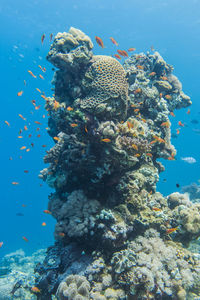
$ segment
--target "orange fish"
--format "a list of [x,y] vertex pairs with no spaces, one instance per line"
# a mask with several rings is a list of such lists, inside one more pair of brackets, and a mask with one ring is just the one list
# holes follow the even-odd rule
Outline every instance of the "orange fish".
[[47,101],[48,101],[48,98],[46,96],[42,95],[40,96]]
[[133,156],[137,157],[140,157],[141,155],[138,153]]
[[42,145],[43,148],[47,147],[45,146],[47,145]]
[[3,121],[9,126],[10,126],[10,123],[7,121]]
[[119,55],[124,56],[123,51],[118,49],[117,51]]
[[74,123],[70,124],[71,128],[72,126],[73,128],[78,126],[78,124]]
[[41,37],[41,41],[43,45],[43,43],[45,38],[45,34],[44,33]]
[[110,37],[110,39],[114,45],[118,46],[118,44],[114,38],[112,37]]
[[176,129],[176,134],[179,135],[180,134],[180,130],[178,129]]
[[161,92],[159,95],[160,100],[162,98],[163,94]]
[[189,110],[185,113],[190,114],[190,109],[187,109]]
[[169,160],[172,161],[170,160],[175,160],[174,156],[171,156],[166,159]]
[[40,94],[41,92],[41,90],[37,88],[36,89]]
[[146,153],[147,156],[152,157],[152,154],[150,153]]
[[184,127],[184,124],[180,121],[178,121],[178,125],[182,127]]
[[3,242],[0,242],[0,249],[3,245]]
[[25,118],[20,114],[17,115],[22,119],[25,120],[27,119]]
[[13,185],[18,185],[20,183],[18,182],[12,182]]
[[65,235],[65,233],[61,232],[58,234],[60,237],[64,237]]
[[172,112],[170,112],[170,115],[174,117],[175,117],[175,114]]
[[32,292],[37,293],[41,293],[41,290],[35,286],[31,288]]
[[60,141],[60,138],[58,137],[53,137],[54,140],[59,141]]
[[142,89],[140,88],[136,88],[138,89],[134,90],[134,93],[135,95],[142,92]]
[[67,107],[67,111],[73,111],[73,108],[69,106]]
[[150,48],[152,50],[150,51],[155,51],[153,44]]
[[169,79],[165,76],[160,76],[160,80],[161,79],[165,81],[167,81]]
[[30,134],[29,133],[28,138],[31,138],[32,135]]
[[140,70],[143,70],[145,68],[143,66],[139,65],[135,66]]
[[19,91],[17,94],[17,96],[22,96],[23,92],[24,91]]
[[156,72],[152,72],[148,75],[151,76],[155,76],[156,74]]
[[46,226],[46,223],[44,222],[40,225],[45,226]]
[[170,100],[172,99],[171,95],[165,95],[165,99]]
[[28,242],[28,239],[24,236],[22,236],[22,239],[27,242]]
[[42,123],[38,121],[35,121],[33,122],[39,125],[42,125]]
[[96,39],[97,44],[103,48],[104,48],[104,44],[101,38],[97,36],[95,36],[95,41]]
[[129,48],[128,51],[131,52],[132,52],[136,50],[136,48]]
[[116,54],[114,55],[117,59],[121,59],[120,55]]
[[36,76],[31,72],[33,71],[28,70],[28,72],[32,77],[36,78]]
[[29,152],[30,150],[30,148],[26,149],[26,152]]
[[23,138],[23,136],[18,136],[18,138]]
[[24,129],[24,130],[28,130],[27,126],[25,124]]
[[26,149],[26,146],[23,146],[19,149],[22,150]]
[[60,107],[60,103],[59,102],[55,100],[54,103],[54,109],[56,110]]
[[106,142],[107,143],[112,141],[108,138],[104,138],[106,139],[101,139],[102,142]]
[[29,171],[28,170],[24,170],[24,173],[28,173]]
[[47,214],[53,214],[48,210],[44,210],[43,212]]
[[84,128],[86,133],[88,133],[88,130],[86,126]]
[[165,233],[170,234],[174,232],[179,228],[177,227],[173,228],[170,228],[165,231],[167,232]]
[[39,106],[35,106],[35,110],[39,110],[41,106],[40,104]]
[[39,76],[41,79],[45,79],[44,78],[40,73]]
[[134,109],[135,114],[136,113],[139,112],[139,109]]
[[43,113],[42,118],[45,118],[45,115]]
[[137,151],[138,151],[138,146],[135,144],[130,145],[133,146],[131,147]]
[[122,50],[123,55],[124,57],[128,57],[128,53],[124,50]]
[[37,136],[38,138],[42,136],[40,135],[39,133]]
[[127,121],[127,126],[129,130],[135,126],[131,123],[132,122]]
[[52,41],[53,35],[51,32],[50,37],[50,43]]
[[156,207],[152,207],[152,210],[157,211],[161,211],[161,209]]
[[161,126],[168,128],[170,127],[170,126],[169,122],[164,122],[160,124],[162,125]]
[[46,72],[46,68],[44,66],[42,70],[44,72]]

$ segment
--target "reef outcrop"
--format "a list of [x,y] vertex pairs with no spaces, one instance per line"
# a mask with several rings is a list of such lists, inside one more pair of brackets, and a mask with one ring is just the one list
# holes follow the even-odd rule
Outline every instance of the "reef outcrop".
[[200,295],[200,256],[187,250],[190,243],[200,236],[200,211],[199,204],[191,202],[187,194],[175,193],[165,197],[156,191],[156,184],[164,167],[158,159],[175,160],[176,150],[171,143],[170,116],[174,110],[189,106],[191,102],[190,98],[183,93],[181,83],[173,73],[173,67],[166,63],[158,52],[135,54],[125,60],[123,66],[113,57],[92,54],[93,45],[89,37],[77,29],[71,27],[68,33],[57,33],[46,58],[58,68],[53,79],[54,97],[46,97],[46,108],[49,114],[49,135],[55,140],[55,146],[47,152],[43,160],[50,165],[38,175],[56,191],[50,194],[48,208],[57,222],[55,229],[56,244],[48,249],[44,263],[37,266],[36,271],[41,277],[36,283],[41,292],[37,299],[50,299],[53,294],[59,299],[122,299],[193,299]]

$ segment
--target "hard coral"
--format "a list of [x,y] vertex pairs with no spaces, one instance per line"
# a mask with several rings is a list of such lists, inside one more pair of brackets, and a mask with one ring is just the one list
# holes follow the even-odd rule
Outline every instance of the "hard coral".
[[119,115],[124,115],[126,114],[128,99],[128,84],[126,78],[126,73],[120,63],[115,59],[109,56],[98,55],[93,57],[91,64],[85,74],[85,78],[82,82],[86,92],[87,96],[81,100],[80,105],[82,109],[95,111],[96,112],[104,110],[110,111],[111,115],[115,118]]
[[70,275],[64,280],[66,281],[62,281],[59,286],[57,292],[57,296],[59,300],[88,300],[90,299],[90,295],[89,291],[90,289],[90,285],[86,278],[84,276],[74,275]]

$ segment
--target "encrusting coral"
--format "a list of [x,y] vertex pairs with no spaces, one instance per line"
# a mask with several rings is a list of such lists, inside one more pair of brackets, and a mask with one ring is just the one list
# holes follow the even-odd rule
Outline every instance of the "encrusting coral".
[[[58,299],[99,299],[125,300],[136,299],[141,300],[158,299],[193,299],[200,296],[199,255],[191,252],[187,248],[191,241],[195,241],[200,235],[200,209],[198,203],[192,203],[187,194],[173,193],[166,198],[156,191],[156,184],[164,167],[158,159],[162,158],[173,161],[177,151],[171,143],[171,135],[169,115],[176,109],[189,106],[191,102],[190,98],[183,93],[181,84],[173,72],[173,67],[166,63],[158,52],[135,54],[125,60],[123,66],[113,57],[92,54],[93,45],[89,37],[77,29],[71,27],[68,33],[60,33],[56,35],[47,58],[52,63],[58,68],[53,79],[55,97],[46,97],[46,105],[49,115],[49,134],[54,140],[56,145],[45,154],[44,161],[50,165],[40,172],[40,177],[56,190],[49,197],[48,209],[57,221],[55,232],[56,244],[48,249],[44,264],[39,264],[36,269],[42,278],[35,283],[42,292],[37,296],[39,300],[49,299],[57,292]],[[53,267],[48,261],[54,261]]]

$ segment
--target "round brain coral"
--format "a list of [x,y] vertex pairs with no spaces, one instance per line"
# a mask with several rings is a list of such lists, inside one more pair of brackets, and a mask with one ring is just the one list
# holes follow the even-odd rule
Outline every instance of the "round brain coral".
[[[126,73],[121,64],[115,59],[109,56],[99,55],[93,57],[92,62],[87,71],[86,72],[85,77],[82,83],[85,90],[87,96],[81,100],[81,108],[88,110],[98,111],[100,106],[105,108],[103,109],[109,111],[113,115],[120,115],[126,113],[128,100],[128,85],[126,77]],[[102,102],[106,105],[101,106]]]

